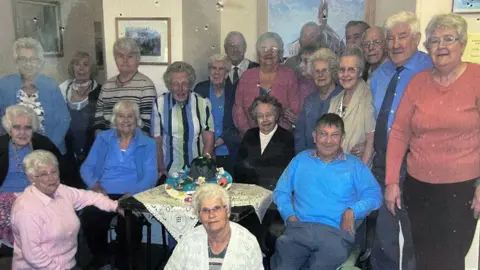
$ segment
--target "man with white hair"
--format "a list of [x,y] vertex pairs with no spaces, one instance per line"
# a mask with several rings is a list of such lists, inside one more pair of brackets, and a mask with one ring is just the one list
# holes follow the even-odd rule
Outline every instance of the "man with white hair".
[[[389,61],[378,68],[371,80],[371,87],[377,122],[374,137],[374,147],[376,155],[373,161],[372,170],[384,193],[385,185],[386,152],[389,132],[395,116],[396,111],[405,89],[412,78],[418,73],[433,66],[430,57],[417,49],[421,39],[419,20],[414,13],[406,12],[401,12],[388,17],[384,24],[386,31],[386,44]],[[415,265],[409,220],[403,204],[394,217],[389,213],[384,205],[380,208],[377,216],[375,239],[371,259],[372,268],[376,270],[398,269],[401,264],[403,269],[414,269]],[[399,229],[402,229],[404,244],[401,263],[399,256]],[[405,166],[402,166],[400,188],[405,177]]]
[[385,33],[383,27],[375,26],[368,29],[363,33],[362,37],[362,41],[361,45],[367,62],[369,65],[368,73],[367,74],[368,78],[367,82],[369,83],[371,78],[373,74],[381,64],[385,62],[387,58]]
[[232,66],[231,70],[229,71],[226,80],[227,86],[232,85],[235,90],[239,80],[239,79],[244,71],[251,68],[258,67],[259,64],[250,60],[245,58],[245,56],[247,45],[246,41],[242,33],[237,31],[231,31],[226,35],[224,42],[224,47],[225,53],[231,62]]

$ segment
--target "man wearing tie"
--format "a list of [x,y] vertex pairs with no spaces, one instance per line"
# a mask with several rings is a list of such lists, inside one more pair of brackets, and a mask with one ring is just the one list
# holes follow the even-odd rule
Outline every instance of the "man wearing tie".
[[239,79],[242,74],[245,70],[259,66],[259,64],[251,61],[245,58],[245,54],[247,46],[246,41],[242,33],[235,31],[230,31],[227,35],[224,41],[224,46],[225,52],[232,64],[232,67],[230,71],[226,80],[226,84],[230,84],[233,85],[233,89],[236,89]]
[[[416,74],[432,67],[431,57],[417,49],[421,38],[419,21],[415,14],[408,12],[401,12],[388,17],[384,24],[387,35],[386,44],[389,60],[379,67],[371,79],[371,87],[377,122],[374,137],[374,147],[376,154],[373,161],[372,171],[384,193],[385,185],[386,152],[389,132],[394,119],[397,108],[407,85]],[[386,206],[382,205],[378,212],[375,237],[371,258],[372,270],[398,270],[400,265],[407,270],[415,269],[414,254],[408,217],[404,206],[396,212],[396,216],[392,216],[387,210]],[[402,230],[404,241],[402,261],[400,263],[399,235],[400,229]],[[400,184],[401,189],[406,171],[404,163],[402,168]]]

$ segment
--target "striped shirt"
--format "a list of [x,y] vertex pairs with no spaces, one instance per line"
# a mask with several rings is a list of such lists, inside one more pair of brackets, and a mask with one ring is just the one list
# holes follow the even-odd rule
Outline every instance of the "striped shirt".
[[209,270],[221,270],[225,256],[227,251],[227,247],[224,249],[218,254],[214,254],[209,246],[208,250],[209,260]]
[[209,100],[202,97],[196,93],[191,92],[188,99],[183,106],[174,101],[172,93],[168,92],[161,95],[156,101],[156,106],[153,106],[153,121],[154,137],[162,136],[164,161],[165,169],[169,172],[175,172],[189,166],[191,161],[195,158],[202,155],[203,145],[203,141],[201,135],[203,131],[209,131],[214,132],[214,124],[211,109],[211,104]]
[[138,104],[140,112],[140,116],[142,120],[141,129],[148,134],[150,134],[151,119],[152,111],[152,104],[156,97],[156,91],[153,82],[145,75],[137,71],[132,80],[121,86],[117,81],[117,76],[115,76],[106,81],[103,86],[98,98],[94,124],[93,126],[94,130],[98,129],[103,130],[109,129],[111,126],[110,120],[112,116],[113,106],[120,101],[131,101]]

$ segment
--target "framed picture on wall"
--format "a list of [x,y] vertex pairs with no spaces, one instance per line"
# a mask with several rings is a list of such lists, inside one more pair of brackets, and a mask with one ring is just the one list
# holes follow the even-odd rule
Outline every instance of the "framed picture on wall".
[[13,4],[15,23],[15,29],[16,39],[24,37],[30,37],[39,41],[43,47],[45,56],[63,56],[63,31],[64,29],[61,24],[60,7],[60,3],[40,0],[13,0]]
[[140,64],[147,65],[167,65],[171,63],[171,33],[170,18],[125,18],[121,17],[116,19],[116,34],[117,38],[124,37],[129,37],[135,39],[141,48],[141,57]]
[[453,13],[480,13],[480,0],[453,0],[452,9]]

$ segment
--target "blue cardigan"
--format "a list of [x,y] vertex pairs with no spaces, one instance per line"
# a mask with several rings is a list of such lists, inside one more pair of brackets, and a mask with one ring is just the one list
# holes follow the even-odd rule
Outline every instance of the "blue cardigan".
[[[45,115],[44,120],[44,135],[50,139],[59,149],[62,154],[65,154],[66,150],[65,145],[65,136],[68,130],[70,122],[70,115],[65,101],[57,83],[54,79],[41,74],[37,74],[33,82],[34,86],[38,89],[40,102],[44,110]],[[7,107],[17,104],[17,92],[23,88],[23,81],[20,73],[8,75],[0,79],[0,116],[4,115]]]
[[[156,143],[152,138],[144,135],[141,129],[137,128],[136,133],[137,145],[134,153],[135,159],[137,178],[137,182],[131,183],[127,188],[132,195],[149,189],[155,186],[158,177]],[[111,143],[116,143],[117,138],[116,134],[117,130],[113,128],[112,129],[106,130],[98,134],[92,147],[85,161],[82,165],[80,170],[81,176],[88,188],[92,188],[98,180],[101,180],[104,170],[107,155]],[[113,194],[106,185],[104,187],[107,193]]]
[[[229,81],[230,80],[226,80],[224,92],[225,98],[223,125],[222,137],[229,151],[230,158],[234,161],[236,157],[238,149],[241,139],[239,135],[238,131],[234,125],[232,112],[235,99],[235,89]],[[194,91],[204,98],[210,99],[210,79],[199,83],[195,86]]]

